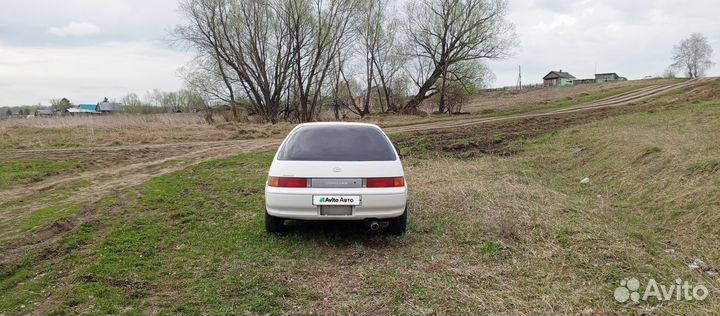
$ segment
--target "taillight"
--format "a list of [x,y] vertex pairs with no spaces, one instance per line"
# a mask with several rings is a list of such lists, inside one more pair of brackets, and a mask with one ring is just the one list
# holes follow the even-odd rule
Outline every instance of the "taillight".
[[367,188],[376,188],[399,187],[404,187],[405,183],[404,177],[396,177],[392,178],[367,178]]
[[304,188],[308,186],[308,179],[304,178],[300,178],[278,177],[272,177],[272,176],[268,178],[268,185],[271,187],[277,187],[300,188]]

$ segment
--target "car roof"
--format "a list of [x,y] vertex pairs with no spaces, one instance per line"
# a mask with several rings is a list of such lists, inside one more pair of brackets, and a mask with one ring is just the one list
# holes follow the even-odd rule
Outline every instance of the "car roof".
[[298,127],[305,126],[361,126],[374,127],[378,127],[377,125],[368,123],[350,122],[311,122],[309,123],[303,123],[298,125]]
[[347,122],[312,122],[310,123],[305,123],[299,124],[292,130],[295,131],[304,127],[309,127],[332,126],[352,126],[365,127],[377,129],[384,133],[384,131],[378,126],[374,124],[367,123]]

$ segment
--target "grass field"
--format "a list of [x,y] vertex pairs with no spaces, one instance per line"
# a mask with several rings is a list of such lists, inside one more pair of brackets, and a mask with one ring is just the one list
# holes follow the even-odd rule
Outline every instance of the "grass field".
[[[251,139],[274,137],[282,137],[292,129],[293,124],[286,123],[274,124],[255,124],[224,122],[220,116],[216,118],[217,124],[211,125],[206,123],[201,113],[133,115],[56,117],[43,117],[31,119],[0,120],[0,149],[38,149],[73,148],[154,144]],[[384,127],[403,126],[413,124],[454,120],[464,118],[507,115],[552,109],[564,108],[644,88],[653,85],[671,84],[678,80],[638,80],[628,82],[533,90],[522,93],[514,93],[509,97],[503,94],[493,93],[478,96],[469,102],[471,115],[456,116],[444,114],[440,115],[418,116],[402,116],[387,114],[374,114],[361,119],[350,117],[348,121],[360,121],[378,124]],[[434,109],[427,108],[431,114]]]
[[[260,152],[200,164],[153,179],[139,186],[113,193],[91,205],[59,205],[14,218],[25,235],[38,234],[67,216],[85,219],[47,247],[35,248],[3,263],[0,281],[0,314],[169,314],[315,313],[320,314],[536,314],[617,314],[712,314],[720,310],[720,250],[717,246],[720,199],[720,102],[714,101],[606,118],[526,138],[509,140],[510,155],[462,155],[469,140],[452,139],[461,145],[449,153],[430,138],[401,143],[411,192],[409,233],[401,238],[369,233],[362,225],[345,224],[292,223],[287,236],[268,236],[263,231],[263,187],[272,152]],[[712,292],[704,302],[658,301],[618,304],[613,298],[613,291],[623,279],[634,277],[644,281],[652,278],[668,284],[678,278],[706,286]],[[688,263],[699,258],[708,264],[704,269],[690,269]],[[585,186],[579,183],[586,176],[592,181]]]
[[3,161],[0,165],[0,189],[5,189],[14,186],[29,183],[41,179],[59,171],[73,168],[79,165],[77,161],[52,161],[40,159],[33,159],[31,160],[23,160]]

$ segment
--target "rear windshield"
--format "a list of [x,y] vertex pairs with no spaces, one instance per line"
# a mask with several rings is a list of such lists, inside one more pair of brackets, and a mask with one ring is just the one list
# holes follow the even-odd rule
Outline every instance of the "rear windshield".
[[278,160],[311,161],[392,161],[396,160],[395,150],[381,131],[376,128],[364,126],[306,126],[296,130],[285,143],[278,154]]

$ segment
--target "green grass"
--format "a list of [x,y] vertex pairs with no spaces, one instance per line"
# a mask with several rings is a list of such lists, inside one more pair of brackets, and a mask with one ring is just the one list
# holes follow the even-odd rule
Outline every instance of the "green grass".
[[[303,238],[280,239],[265,234],[261,228],[263,201],[261,190],[271,155],[266,153],[201,164],[181,173],[175,173],[151,180],[140,189],[142,196],[135,200],[119,202],[117,197],[106,198],[99,203],[100,212],[113,207],[131,213],[121,218],[108,217],[110,232],[90,226],[77,229],[63,240],[63,245],[74,249],[100,236],[102,240],[64,258],[59,265],[34,266],[22,267],[8,277],[25,283],[0,300],[0,311],[16,313],[23,310],[19,306],[32,300],[17,296],[38,282],[70,280],[71,284],[54,293],[57,304],[52,312],[63,313],[91,312],[96,313],[142,313],[150,290],[146,285],[153,283],[153,291],[173,293],[162,310],[168,313],[264,313],[282,311],[284,298],[293,297],[300,300],[313,295],[312,291],[294,289],[276,277],[279,272],[289,273],[294,266],[265,266],[263,262],[324,256],[321,249],[306,251],[314,243]],[[37,210],[24,225],[34,227],[44,221],[69,215],[74,208],[61,206]],[[30,268],[39,268],[45,276],[37,281],[25,272]],[[60,276],[53,272],[59,269],[73,272],[67,276]],[[9,282],[3,289],[8,290]]]
[[72,217],[79,214],[82,209],[82,206],[78,204],[68,204],[66,205],[60,205],[47,207],[39,209],[33,212],[27,217],[23,219],[21,226],[21,231],[28,231],[42,227],[54,222]]
[[438,155],[436,145],[429,139],[424,137],[416,138],[411,138],[414,136],[409,133],[392,133],[388,135],[392,141],[397,145],[401,155],[407,165],[413,166],[419,164],[424,160],[429,159]]
[[16,160],[0,162],[0,189],[6,189],[25,184],[34,182],[44,178],[51,174],[61,171],[78,167],[79,161],[54,161],[42,159],[36,160]]
[[503,248],[502,243],[492,241],[484,243],[479,250],[484,253],[492,253],[500,251]]
[[465,139],[460,139],[453,142],[450,146],[453,147],[467,147],[472,145],[473,144],[473,140],[472,139],[464,138]]

